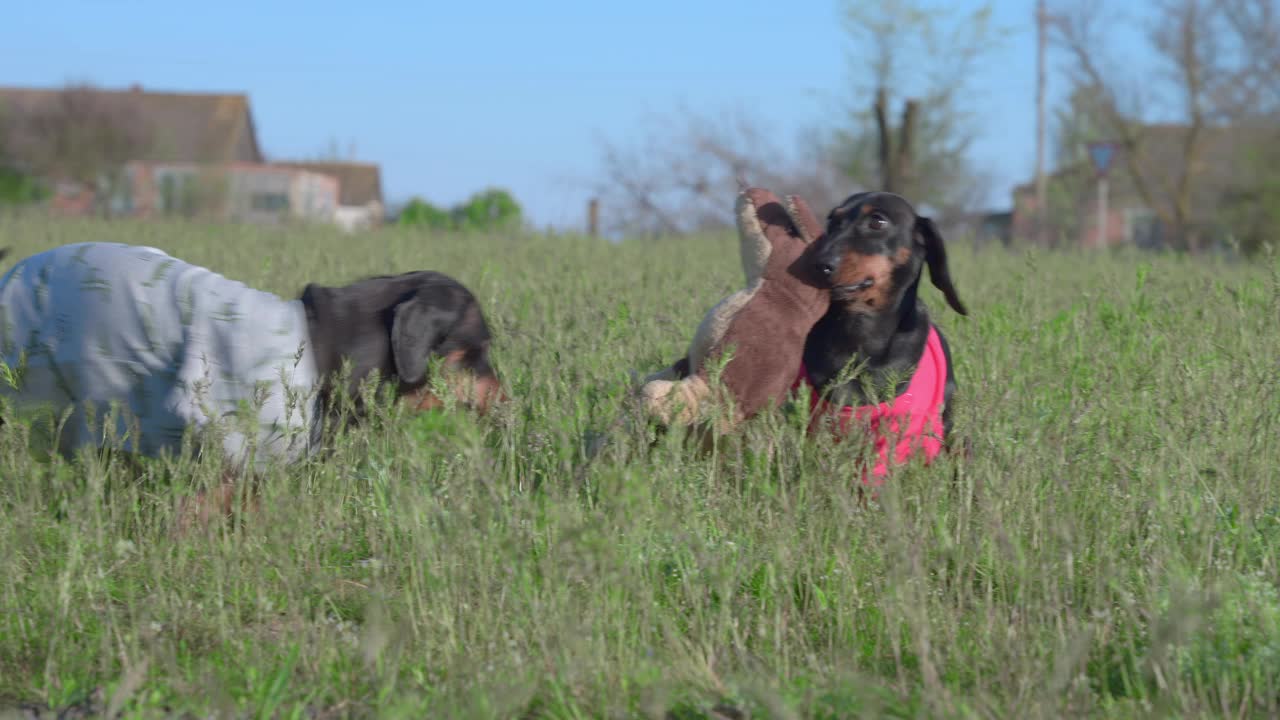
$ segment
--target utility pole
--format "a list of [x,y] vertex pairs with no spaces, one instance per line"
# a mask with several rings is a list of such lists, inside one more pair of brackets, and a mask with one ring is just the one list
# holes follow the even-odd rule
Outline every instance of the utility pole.
[[599,202],[598,198],[593,197],[588,200],[587,217],[587,232],[590,237],[597,237],[599,230]]
[[1037,38],[1036,136],[1035,185],[1036,206],[1035,242],[1042,247],[1048,245],[1049,231],[1049,217],[1047,203],[1047,191],[1044,170],[1045,140],[1045,60],[1047,39],[1046,33],[1048,17],[1045,0],[1037,0],[1036,18]]

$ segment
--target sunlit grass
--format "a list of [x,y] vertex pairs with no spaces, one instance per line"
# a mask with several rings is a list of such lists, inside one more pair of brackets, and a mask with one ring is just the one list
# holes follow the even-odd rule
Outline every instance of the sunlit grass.
[[129,716],[209,715],[375,717],[708,717],[717,704],[765,717],[991,717],[1276,715],[1280,710],[1280,266],[1274,258],[1246,264],[1148,255],[976,252],[953,242],[953,275],[972,316],[960,319],[930,287],[924,296],[952,343],[961,384],[957,429],[975,442],[971,462],[908,468],[865,510],[853,491],[855,448],[806,439],[798,422],[782,414],[762,418],[708,455],[695,454],[676,434],[654,439],[623,410],[632,368],[644,374],[678,357],[705,309],[742,282],[733,237],[611,244],[577,237],[449,237],[390,231],[345,237],[331,230],[0,219],[0,244],[24,255],[53,245],[95,238],[152,245],[260,288],[295,297],[305,282],[341,283],[364,275],[429,267],[455,275],[480,297],[496,333],[495,360],[515,402],[485,420],[441,412],[415,418],[387,410],[344,436],[331,457],[270,474],[261,513],[243,527],[216,527],[175,540],[169,535],[179,499],[216,480],[211,465],[148,463],[139,477],[114,460],[86,456],[77,463],[30,453],[23,427],[0,429],[0,706],[123,708]]

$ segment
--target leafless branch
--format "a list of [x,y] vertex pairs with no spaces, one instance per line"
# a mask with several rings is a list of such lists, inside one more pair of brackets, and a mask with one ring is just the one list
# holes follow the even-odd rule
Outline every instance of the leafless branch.
[[742,181],[779,192],[803,194],[815,207],[834,203],[841,191],[836,171],[820,154],[787,147],[746,112],[726,112],[714,117],[683,111],[674,117],[654,118],[647,133],[627,148],[610,141],[602,141],[602,168],[595,192],[601,197],[602,219],[609,231],[636,234],[679,234],[732,225],[733,199]]
[[1221,18],[1233,49],[1232,53],[1237,65],[1227,77],[1216,98],[1219,105],[1225,105],[1237,116],[1267,117],[1280,113],[1280,10],[1274,0],[1214,0],[1213,6]]
[[1087,87],[1102,127],[1121,147],[1125,170],[1143,203],[1154,210],[1166,225],[1181,230],[1172,208],[1158,201],[1151,183],[1160,179],[1150,177],[1144,169],[1143,126],[1141,114],[1131,99],[1128,113],[1123,109],[1117,87],[1121,75],[1113,68],[1103,68],[1100,49],[1106,45],[1098,26],[1098,20],[1103,17],[1098,0],[1078,4],[1074,12],[1057,12],[1052,26],[1057,44],[1066,51],[1073,63],[1076,85]]
[[16,145],[28,163],[56,179],[76,181],[93,186],[104,172],[112,172],[144,151],[150,140],[144,120],[127,105],[87,86],[73,86],[60,91],[52,101],[23,114],[16,124],[17,138]]
[[[1143,203],[1154,211],[1177,243],[1196,251],[1203,219],[1192,202],[1193,190],[1209,180],[1208,152],[1219,155],[1236,152],[1223,127],[1253,123],[1278,109],[1274,100],[1268,110],[1263,107],[1266,97],[1280,98],[1266,88],[1275,82],[1265,42],[1277,40],[1274,0],[1160,0],[1149,7],[1151,16],[1143,19],[1156,60],[1155,67],[1143,73],[1140,81],[1148,90],[1140,96],[1131,91],[1133,75],[1105,59],[1105,4],[1089,0],[1055,13],[1054,40],[1069,58],[1072,82],[1090,102],[1088,109],[1103,133],[1120,143],[1122,170]],[[1157,128],[1165,141],[1157,149],[1148,145]],[[1176,120],[1159,127],[1151,121],[1160,113]],[[1150,99],[1164,93],[1162,105],[1144,105],[1141,98]],[[1216,185],[1206,191],[1221,194],[1221,178],[1212,178]]]

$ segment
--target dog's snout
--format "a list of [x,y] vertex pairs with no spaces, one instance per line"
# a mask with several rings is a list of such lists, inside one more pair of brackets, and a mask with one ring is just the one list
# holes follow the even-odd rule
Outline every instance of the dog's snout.
[[819,280],[825,282],[829,282],[834,281],[840,264],[840,260],[837,254],[829,251],[818,253],[813,263],[813,268]]

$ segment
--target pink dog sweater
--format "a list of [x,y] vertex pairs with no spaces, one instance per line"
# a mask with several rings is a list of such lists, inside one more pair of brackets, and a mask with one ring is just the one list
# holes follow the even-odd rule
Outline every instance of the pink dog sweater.
[[863,472],[863,484],[881,486],[889,473],[891,442],[894,450],[891,464],[900,465],[922,450],[926,464],[933,460],[942,450],[943,427],[941,417],[948,368],[940,339],[935,328],[931,325],[921,357],[905,392],[890,402],[873,405],[836,407],[820,398],[803,362],[793,390],[808,386],[812,394],[811,406],[814,414],[809,429],[815,430],[821,417],[826,414],[837,415],[838,435],[848,434],[855,420],[873,435],[877,461],[870,473]]

